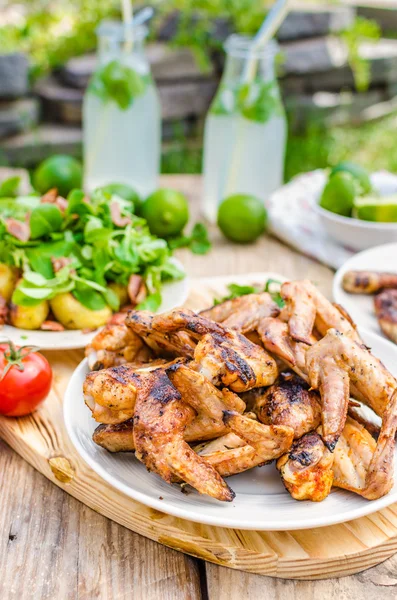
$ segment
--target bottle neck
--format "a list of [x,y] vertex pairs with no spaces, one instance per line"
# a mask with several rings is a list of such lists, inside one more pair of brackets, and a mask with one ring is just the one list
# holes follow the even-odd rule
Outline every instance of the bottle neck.
[[97,52],[99,65],[102,66],[114,60],[119,60],[122,64],[136,68],[143,73],[148,72],[149,68],[145,52],[145,40],[147,32],[145,28],[140,27],[126,31],[121,22],[103,22],[97,30],[98,40]]
[[275,58],[278,48],[276,43],[273,39],[263,48],[255,49],[253,39],[247,37],[234,34],[228,38],[225,44],[226,58],[226,62],[222,78],[222,82],[229,85],[240,84],[250,81],[257,80],[266,81],[274,81],[276,77],[275,72]]
[[274,81],[276,77],[275,74],[274,57],[270,56],[252,59],[248,56],[234,56],[231,54],[227,54],[226,62],[222,77],[222,82],[231,85],[243,83],[247,78],[249,72],[250,74],[249,80],[258,79],[265,81]]

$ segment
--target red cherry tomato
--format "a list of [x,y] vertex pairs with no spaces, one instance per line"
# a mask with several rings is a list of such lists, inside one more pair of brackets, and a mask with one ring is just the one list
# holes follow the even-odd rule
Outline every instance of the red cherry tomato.
[[0,344],[0,414],[8,416],[23,416],[32,413],[46,397],[50,391],[52,379],[52,371],[50,365],[45,357],[37,352],[37,348],[25,346],[17,349],[11,342]]

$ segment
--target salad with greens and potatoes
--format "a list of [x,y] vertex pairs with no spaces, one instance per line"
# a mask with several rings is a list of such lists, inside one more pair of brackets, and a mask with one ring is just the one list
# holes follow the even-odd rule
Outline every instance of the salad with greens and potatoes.
[[0,198],[0,319],[16,327],[26,329],[94,329],[103,325],[126,304],[156,311],[161,302],[161,292],[164,282],[181,279],[186,275],[172,257],[172,251],[167,241],[150,233],[146,220],[135,214],[133,202],[105,189],[97,189],[89,199],[81,189],[74,189],[64,199],[54,188],[42,196],[34,195]]

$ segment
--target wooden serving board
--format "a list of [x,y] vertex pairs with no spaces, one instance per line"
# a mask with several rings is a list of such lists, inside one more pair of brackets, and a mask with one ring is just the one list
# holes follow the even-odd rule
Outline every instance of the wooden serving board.
[[[17,419],[0,417],[0,436],[29,463],[58,486],[96,511],[134,531],[167,546],[205,560],[235,569],[283,578],[320,579],[349,575],[379,564],[397,551],[397,504],[366,517],[342,524],[309,530],[267,532],[236,530],[203,525],[167,515],[137,502],[111,487],[87,466],[77,453],[69,440],[63,423],[62,398],[72,372],[83,357],[83,350],[46,352],[54,372],[54,381],[49,398],[37,412],[28,417]],[[213,298],[224,294],[226,284],[236,277],[218,277],[194,281],[187,306],[196,309],[208,306]],[[251,274],[238,278],[239,283],[263,282],[263,274]]]

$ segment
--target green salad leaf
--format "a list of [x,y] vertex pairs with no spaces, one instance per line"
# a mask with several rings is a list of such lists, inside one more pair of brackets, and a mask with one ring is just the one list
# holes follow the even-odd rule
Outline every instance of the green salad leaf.
[[49,204],[42,204],[33,209],[30,218],[30,237],[34,240],[44,236],[50,233],[59,231],[63,222],[63,218],[60,210],[56,205],[47,203]]
[[280,294],[280,290],[281,282],[270,278],[267,281],[264,287],[257,285],[249,286],[251,285],[241,285],[234,283],[228,284],[227,288],[230,293],[221,298],[214,300],[214,305],[220,304],[226,301],[246,295],[256,293],[268,292],[271,296],[273,300],[280,308],[284,306],[284,301]]
[[183,235],[168,239],[168,245],[172,250],[177,248],[188,247],[195,254],[203,255],[208,253],[211,249],[212,245],[209,239],[207,227],[202,223],[196,223],[194,226],[190,235]]
[[9,197],[13,197],[17,196],[19,187],[21,182],[21,176],[13,176],[3,180],[0,184],[0,198]]

